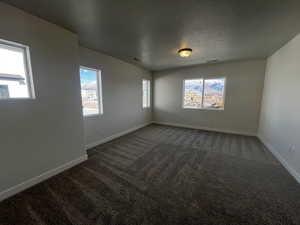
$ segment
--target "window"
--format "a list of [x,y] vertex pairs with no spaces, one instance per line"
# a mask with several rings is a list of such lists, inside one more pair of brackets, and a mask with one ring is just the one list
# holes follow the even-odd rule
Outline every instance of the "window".
[[225,78],[221,78],[217,79],[208,79],[204,80],[204,91],[203,108],[218,109],[224,109],[224,100],[225,82]]
[[96,115],[103,114],[102,100],[102,96],[101,75],[101,71],[98,70],[85,67],[80,67],[81,92],[82,99],[83,113],[84,116],[91,116]]
[[150,108],[151,102],[151,95],[150,97],[151,91],[151,84],[150,80],[143,80],[143,104],[143,108]]
[[183,104],[183,108],[200,109],[224,109],[224,104],[225,82],[225,78],[216,78],[214,79],[198,79],[184,80],[184,91]]
[[29,98],[34,98],[33,84],[32,80],[31,71],[30,60],[29,47],[24,45],[8,41],[0,40],[0,100],[6,99]]
[[184,108],[202,108],[203,89],[203,79],[194,79],[192,80],[185,80],[184,83]]

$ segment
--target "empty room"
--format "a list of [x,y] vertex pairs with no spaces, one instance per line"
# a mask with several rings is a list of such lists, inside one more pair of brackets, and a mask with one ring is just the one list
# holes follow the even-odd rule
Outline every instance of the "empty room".
[[105,0],[0,0],[0,225],[300,225],[300,34],[300,0],[254,0],[250,1],[230,0],[135,0],[127,1]]

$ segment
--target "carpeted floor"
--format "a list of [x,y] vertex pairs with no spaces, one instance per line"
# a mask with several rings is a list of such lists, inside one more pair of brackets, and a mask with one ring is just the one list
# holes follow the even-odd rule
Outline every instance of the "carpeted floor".
[[214,225],[300,225],[300,186],[279,163],[265,147],[256,138],[243,136],[156,125],[151,125],[147,127],[103,145],[97,147],[89,151],[89,160],[28,190],[0,203],[0,225],[28,225],[32,224],[53,225]]

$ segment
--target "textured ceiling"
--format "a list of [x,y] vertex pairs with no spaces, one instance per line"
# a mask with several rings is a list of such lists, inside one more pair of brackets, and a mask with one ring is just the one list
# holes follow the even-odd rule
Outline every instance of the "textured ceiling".
[[[100,51],[129,62],[136,63],[150,70],[157,70],[206,63],[211,60],[217,59],[223,61],[265,57],[271,54],[294,36],[300,32],[300,0],[294,0],[167,0],[25,0],[3,0],[3,1],[68,29],[79,34],[80,45]],[[189,47],[193,49],[193,55],[188,58],[178,57],[177,50],[183,47]],[[133,61],[134,57],[138,58],[139,62]]]

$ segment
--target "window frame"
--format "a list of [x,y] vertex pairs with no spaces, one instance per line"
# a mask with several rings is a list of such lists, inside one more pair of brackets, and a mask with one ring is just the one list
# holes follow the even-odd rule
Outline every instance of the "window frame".
[[80,91],[82,90],[81,83],[81,77],[80,70],[82,69],[94,71],[97,73],[96,79],[97,78],[97,93],[98,111],[100,111],[96,114],[94,114],[84,115],[83,107],[82,96],[81,94],[82,110],[82,114],[84,118],[95,117],[101,116],[104,114],[103,111],[103,103],[102,86],[102,71],[101,69],[97,69],[86,66],[84,66],[80,65],[79,69],[80,83]]
[[[147,109],[151,108],[151,80],[149,79],[142,79],[142,107],[143,109]],[[145,107],[144,105],[144,81],[146,81],[147,85],[147,90],[148,88],[147,95],[147,103]]]
[[[23,55],[24,70],[25,72],[26,84],[28,92],[28,97],[16,97],[12,98],[12,97],[1,99],[0,100],[1,101],[21,100],[32,100],[36,99],[36,95],[34,86],[33,77],[32,67],[31,60],[30,47],[26,45],[15,42],[2,39],[0,39],[0,44],[1,48],[2,48],[14,51],[21,52]],[[10,74],[13,75],[19,75],[17,74]]]
[[[208,77],[192,78],[188,79],[190,78],[183,79],[182,92],[182,108],[188,110],[202,110],[223,111],[225,110],[226,94],[226,80],[227,80],[226,76],[219,76],[215,77]],[[222,108],[207,108],[203,107],[205,90],[205,81],[208,80],[212,80],[214,79],[224,79],[224,84],[223,99],[224,107]],[[185,107],[185,81],[188,80],[200,80],[202,79],[203,81],[202,100],[201,104],[201,108]]]

